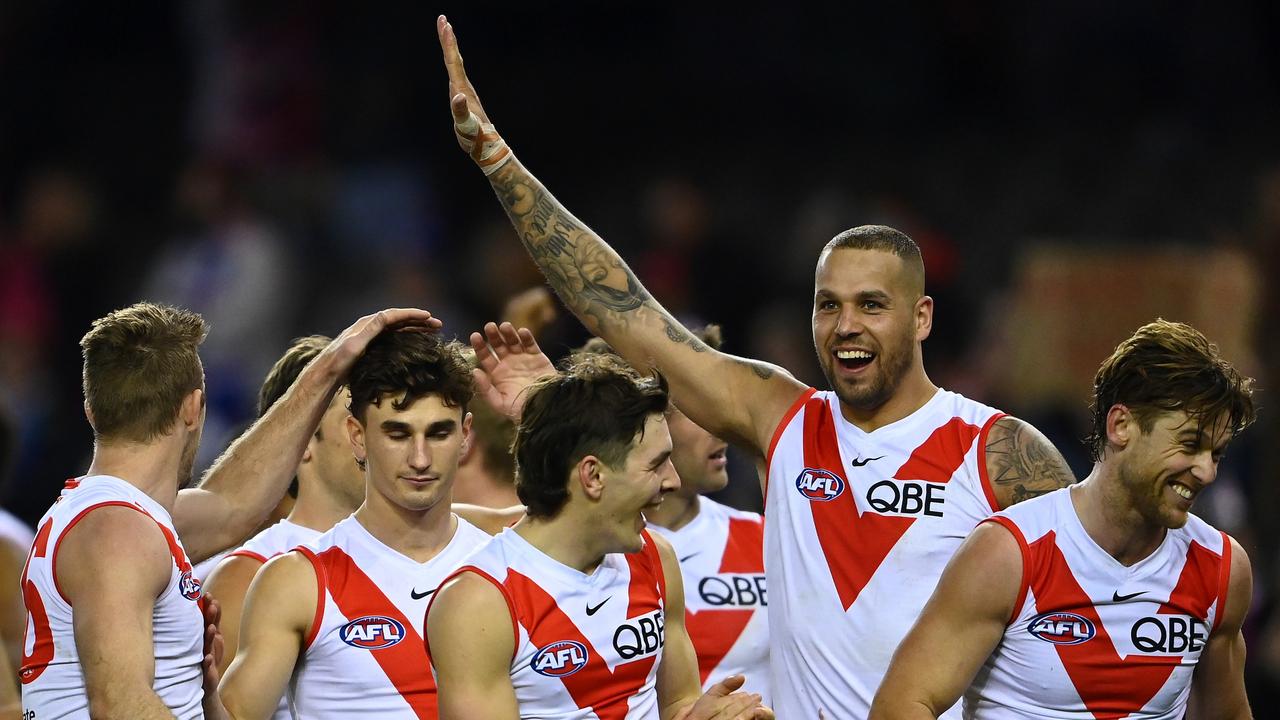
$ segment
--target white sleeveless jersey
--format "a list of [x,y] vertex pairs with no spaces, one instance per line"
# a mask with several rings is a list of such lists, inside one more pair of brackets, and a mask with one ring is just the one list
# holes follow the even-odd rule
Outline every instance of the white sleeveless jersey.
[[1226,536],[1192,514],[1183,528],[1168,530],[1162,544],[1149,556],[1131,567],[1123,566],[1088,537],[1074,509],[1068,488],[1011,507],[990,520],[1008,528],[1018,541],[1023,559],[1023,580],[1013,616],[1002,639],[964,696],[965,717],[1000,720],[1016,718],[1178,720],[1185,712],[1193,672],[1210,634],[1217,628],[1224,606],[1230,571],[1230,543]]
[[[865,718],[894,651],[929,599],[945,566],[969,532],[994,511],[995,498],[985,474],[985,437],[1000,412],[941,389],[924,406],[905,418],[867,433],[843,419],[835,393],[810,391],[800,398],[780,423],[771,444],[766,495],[765,551],[772,646],[770,661],[774,708],[779,718],[817,718],[819,711],[839,720]],[[959,717],[958,706],[941,717]]]
[[296,718],[374,717],[383,718],[437,718],[436,687],[425,650],[423,625],[429,598],[445,578],[461,566],[466,558],[492,537],[460,517],[452,540],[432,559],[422,564],[377,541],[354,516],[346,518],[313,542],[296,548],[312,562],[318,581],[317,614],[290,684]]
[[764,705],[770,705],[768,660],[769,656],[768,605],[763,560],[763,519],[761,515],[737,510],[705,497],[698,496],[699,512],[686,526],[674,531],[650,523],[649,529],[662,535],[671,542],[679,560],[685,593],[686,625],[698,659],[700,678],[705,690],[729,675],[742,674],[747,678],[742,691],[761,693]]
[[155,656],[154,691],[177,718],[202,718],[203,615],[199,603],[201,597],[200,586],[174,529],[170,515],[161,505],[130,483],[115,477],[99,475],[69,480],[59,498],[41,520],[21,581],[28,616],[20,674],[24,716],[47,720],[55,718],[89,718],[88,700],[73,631],[73,609],[56,584],[53,568],[61,538],[90,511],[107,506],[123,506],[139,512],[155,521],[163,534],[173,562],[169,583],[154,602],[152,640]]
[[550,720],[655,720],[660,717],[655,678],[664,647],[666,587],[659,553],[646,531],[644,549],[633,554],[609,553],[594,572],[588,576],[545,555],[512,529],[507,529],[475,555],[459,573],[473,572],[493,583],[504,595],[513,616],[514,652],[509,672],[522,718]]
[[[311,542],[318,538],[322,533],[313,529],[294,523],[286,519],[281,520],[261,531],[247,541],[239,548],[218,556],[218,561],[233,557],[244,557],[263,564],[272,558],[289,551],[297,546]],[[273,720],[292,720],[294,714],[290,708],[290,698],[288,692],[280,700],[275,712],[272,716]]]

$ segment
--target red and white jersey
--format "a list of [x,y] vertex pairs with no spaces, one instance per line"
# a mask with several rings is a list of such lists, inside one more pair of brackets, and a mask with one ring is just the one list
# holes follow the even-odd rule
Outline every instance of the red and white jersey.
[[152,518],[163,534],[173,562],[169,583],[154,602],[152,635],[155,657],[154,691],[177,718],[202,718],[203,615],[199,605],[201,590],[166,509],[129,482],[112,476],[98,475],[69,480],[59,498],[42,518],[21,581],[28,616],[20,672],[24,716],[36,718],[89,718],[88,701],[73,631],[73,609],[57,585],[54,572],[58,548],[64,535],[92,510],[109,506],[124,506]]
[[[774,708],[779,718],[816,718],[821,709],[827,718],[864,718],[895,650],[933,592],[943,569],[970,531],[995,510],[995,498],[985,474],[985,438],[1000,412],[942,389],[912,415],[867,433],[844,419],[835,393],[810,390],[796,402],[777,428],[770,447],[765,516],[765,562],[770,592],[769,619],[773,643],[770,660]],[[941,717],[958,717],[958,706]]]
[[493,583],[504,594],[513,617],[514,648],[510,673],[521,717],[549,720],[645,720],[659,718],[656,676],[664,645],[666,583],[658,551],[646,531],[644,549],[632,554],[612,553],[588,576],[545,555],[512,529],[507,529],[477,554],[459,572],[473,572]]
[[491,536],[459,517],[453,539],[432,559],[422,564],[377,541],[354,516],[344,519],[313,542],[296,549],[312,562],[318,583],[317,614],[291,681],[292,706],[297,718],[369,717],[388,718],[437,718],[436,686],[425,650],[423,624],[430,594]]
[[697,656],[701,681],[705,690],[728,675],[742,674],[747,678],[742,691],[761,693],[765,706],[770,704],[768,656],[769,652],[768,612],[763,552],[763,516],[738,510],[699,495],[699,513],[685,527],[672,531],[650,523],[649,528],[669,540],[678,556],[685,592],[686,626]]
[[1229,578],[1231,545],[1226,535],[1192,514],[1184,527],[1170,530],[1154,553],[1130,567],[1121,564],[1089,538],[1074,508],[1068,488],[1017,505],[991,519],[1013,532],[1022,552],[1023,568],[1020,594],[1002,640],[964,696],[966,716],[998,720],[1018,718],[1172,720],[1183,717],[1196,664],[1224,609]]

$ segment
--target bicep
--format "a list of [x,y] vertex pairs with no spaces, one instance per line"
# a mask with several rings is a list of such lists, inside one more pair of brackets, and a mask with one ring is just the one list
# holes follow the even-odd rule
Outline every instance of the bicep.
[[226,708],[235,718],[266,718],[271,715],[284,693],[302,649],[302,645],[316,611],[317,583],[309,561],[298,553],[290,553],[271,561],[256,575],[245,597],[240,626],[238,651],[219,687],[219,693]]
[[1012,416],[1003,416],[994,422],[988,431],[984,447],[985,469],[1000,510],[1017,503],[1071,485],[1076,480],[1065,459],[1053,444],[1032,425]]
[[192,564],[197,564],[232,546],[245,538],[237,538],[228,533],[228,527],[236,527],[232,521],[233,509],[225,499],[217,494],[200,488],[189,488],[180,491],[175,501],[172,516],[174,525]]
[[442,720],[482,717],[488,720],[513,720],[519,717],[518,705],[510,676],[510,665],[515,646],[514,621],[500,591],[485,579],[470,573],[465,573],[442,586],[428,610],[426,626],[431,661],[436,675],[439,713]]
[[876,697],[875,709],[886,714],[872,714],[878,718],[897,717],[890,709],[928,707],[938,714],[955,703],[1002,637],[1017,598],[1022,576],[1022,557],[1017,542],[1008,530],[993,523],[985,523],[976,528],[947,566],[932,597],[908,634],[898,648]]
[[1189,717],[1199,720],[1239,720],[1251,717],[1244,681],[1244,669],[1246,649],[1242,626],[1249,607],[1252,593],[1252,570],[1247,553],[1231,538],[1231,572],[1222,620],[1206,644],[1193,675]]
[[666,596],[664,604],[664,647],[656,681],[660,707],[664,718],[674,715],[684,706],[696,700],[701,694],[697,658],[685,622],[683,579],[674,553],[665,539],[653,533],[654,541],[661,559],[666,587]]
[[219,563],[204,585],[205,594],[218,600],[221,610],[219,629],[223,637],[224,647],[223,659],[219,669],[224,674],[237,653],[241,621],[248,588],[256,573],[263,565],[253,557],[231,556]]

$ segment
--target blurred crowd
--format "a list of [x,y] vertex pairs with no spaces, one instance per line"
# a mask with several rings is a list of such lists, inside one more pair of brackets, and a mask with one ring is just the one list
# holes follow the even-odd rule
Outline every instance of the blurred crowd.
[[[963,3],[843,11],[788,8],[734,18],[672,6],[506,10],[449,10],[490,113],[522,159],[622,253],[657,298],[687,323],[720,323],[728,352],[769,360],[820,386],[808,325],[816,251],[839,230],[863,223],[886,223],[911,235],[922,249],[937,316],[924,356],[933,382],[1022,416],[1050,435],[1082,478],[1090,467],[1084,445],[1092,371],[1116,342],[1156,315],[1197,325],[1260,385],[1261,422],[1237,440],[1197,511],[1249,548],[1258,578],[1248,634],[1250,690],[1255,708],[1280,707],[1280,487],[1279,420],[1269,400],[1280,355],[1280,292],[1270,280],[1280,268],[1280,12],[1268,4],[1173,14],[1155,3],[973,8]],[[32,523],[88,458],[92,439],[81,408],[78,341],[94,318],[139,299],[162,301],[199,311],[213,327],[202,351],[210,394],[201,468],[253,417],[257,386],[291,337],[337,331],[363,312],[398,305],[428,308],[459,338],[504,314],[509,299],[542,282],[480,177],[454,147],[431,23],[437,9],[376,2],[357,12],[334,3],[201,1],[124,7],[70,2],[6,4],[0,12],[0,406],[4,416],[2,505]],[[757,511],[761,504],[750,461],[734,456],[727,502]],[[540,343],[555,360],[586,335],[563,311],[541,331]]]

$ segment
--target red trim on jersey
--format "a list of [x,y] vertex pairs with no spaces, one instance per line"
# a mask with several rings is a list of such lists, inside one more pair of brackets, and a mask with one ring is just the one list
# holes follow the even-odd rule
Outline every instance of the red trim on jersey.
[[[642,598],[646,583],[650,583],[657,588],[660,597],[665,607],[667,592],[667,586],[664,567],[659,553],[651,535],[647,530],[641,530],[645,545],[639,553],[630,553],[625,555],[630,569],[630,579],[629,595],[632,601]],[[635,616],[630,611],[628,617]]]
[[435,720],[438,716],[436,697],[437,690],[424,644],[411,623],[397,607],[341,548],[334,546],[317,553],[315,558],[324,569],[329,593],[342,616],[351,621],[367,615],[380,615],[394,619],[404,627],[405,637],[397,644],[369,652],[395,689],[412,709],[417,717]]
[[992,516],[981,521],[979,525],[990,522],[1005,528],[1011,533],[1018,544],[1022,561],[1022,566],[1019,590],[1009,619],[1005,625],[1012,625],[1017,619],[1025,602],[1029,584],[1030,553],[1025,537],[1014,521],[1004,516]]
[[[236,550],[228,553],[226,557],[244,557],[252,559],[264,565],[270,558],[253,551],[241,549]],[[278,552],[270,557],[274,557],[280,554]]]
[[317,591],[316,606],[311,624],[302,644],[303,653],[310,647],[318,633],[322,623],[326,601],[325,603],[327,585],[324,568],[312,550],[303,546],[297,546],[293,550],[301,553],[311,564],[316,577]]
[[1232,551],[1231,538],[1226,532],[1218,531],[1222,534],[1223,548],[1221,559],[1221,566],[1219,570],[1219,576],[1215,618],[1210,633],[1216,631],[1221,622],[1226,611],[1232,560]]
[[[819,544],[825,557],[843,610],[848,610],[891,550],[915,521],[915,517],[878,514],[870,510],[860,512],[841,457],[833,412],[824,398],[812,397],[806,402],[803,439],[805,468],[828,470],[840,478],[845,487],[837,496],[827,501],[813,501],[809,503]],[[898,480],[920,480],[945,484],[961,465],[980,428],[953,417],[934,431],[911,455],[893,477]]]
[[33,557],[46,557],[48,544],[54,519],[50,518],[43,523],[38,530],[34,538],[31,551],[24,565],[20,582],[24,585],[27,579],[30,562]]
[[[570,675],[559,678],[567,692],[580,709],[592,708],[600,720],[625,720],[629,709],[629,701],[645,684],[657,657],[657,653],[619,664],[611,671],[604,659],[576,625],[558,606],[554,598],[533,580],[510,568],[505,583],[519,606],[528,612],[519,616],[533,646],[538,649],[563,640],[575,641],[587,648],[587,662],[583,669]],[[633,595],[636,582],[633,577],[629,617],[651,612],[659,607],[656,594],[647,598],[637,614],[637,598]]]
[[[1075,645],[1059,644],[1054,646],[1077,693],[1088,710],[1099,720],[1118,720],[1142,709],[1165,684],[1173,671],[1182,661],[1182,656],[1134,654],[1124,658],[1120,657],[1090,598],[1078,583],[1061,551],[1055,544],[1056,534],[1051,531],[1028,546],[1034,565],[1029,569],[1038,612],[1069,611],[1087,618],[1094,626],[1096,634],[1092,639]],[[1186,577],[1186,569],[1178,584],[1181,588]]]
[[69,607],[72,603],[64,594],[59,583],[56,569],[59,549],[61,544],[73,527],[89,513],[102,507],[115,506],[125,507],[136,511],[146,516],[156,522],[157,526],[163,527],[141,507],[131,502],[113,500],[90,505],[75,516],[60,533],[58,540],[54,545],[51,560],[51,573],[55,588],[62,599]]
[[[686,627],[697,657],[701,683],[705,685],[707,679],[737,642],[756,612],[768,612],[763,605],[754,609],[724,608],[710,608],[695,612],[686,610]],[[734,517],[729,517],[726,542],[718,572],[723,573],[760,573],[764,571],[763,554],[763,524],[760,520]]]
[[764,571],[763,548],[763,523],[759,520],[729,517],[727,539],[719,569],[719,573],[759,573]]
[[987,437],[992,426],[1000,419],[1008,415],[1001,413],[996,413],[983,426],[978,436],[977,465],[981,486],[993,513],[1003,509],[999,505],[998,499],[990,480],[987,466],[986,451]]
[[[519,634],[516,617],[516,611],[511,598],[506,587],[487,572],[475,566],[469,565],[459,569],[445,578],[438,587],[442,588],[451,580],[467,572],[473,573],[488,581],[497,588],[507,605],[513,633],[512,660],[514,662],[519,645]],[[429,635],[425,630],[431,608],[439,595],[437,592],[431,599],[424,614],[424,633],[423,638],[425,651],[430,658]]]
[[763,491],[767,500],[769,470],[771,465],[773,455],[781,436],[796,414],[818,390],[811,387],[801,394],[783,416],[777,425],[772,436],[766,455],[766,463],[765,482]]

